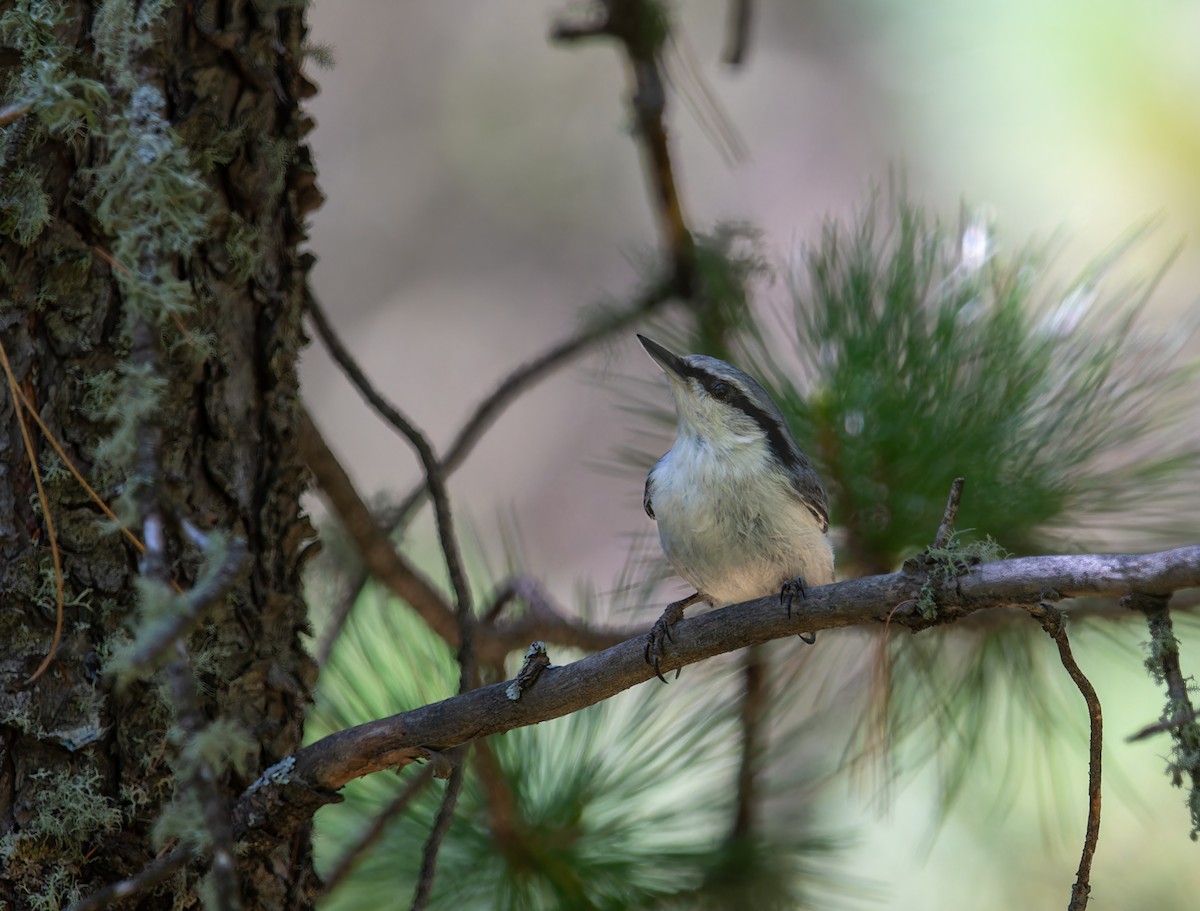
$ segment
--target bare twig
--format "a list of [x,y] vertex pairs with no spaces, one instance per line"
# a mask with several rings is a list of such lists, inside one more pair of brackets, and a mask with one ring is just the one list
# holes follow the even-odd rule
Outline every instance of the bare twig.
[[453,610],[431,583],[426,579],[397,552],[383,530],[379,527],[345,471],[306,412],[298,420],[298,441],[302,457],[316,478],[317,484],[357,547],[367,569],[416,611],[435,633],[453,646],[459,645],[459,635]]
[[[364,398],[384,419],[405,436],[416,451],[421,462],[434,508],[439,539],[455,597],[459,644],[457,656],[460,667],[459,693],[467,692],[475,683],[475,658],[473,647],[474,612],[471,593],[463,567],[460,548],[453,529],[453,522],[443,472],[430,443],[419,429],[378,393],[343,344],[312,294],[308,293],[305,297],[309,314],[333,357]],[[461,789],[463,773],[460,763],[447,784],[443,801],[425,849],[420,879],[413,907],[415,911],[426,906],[431,891],[438,850],[452,819],[454,807]]]
[[[589,325],[574,335],[556,344],[532,360],[515,369],[486,397],[479,403],[452,441],[441,464],[443,472],[448,476],[459,468],[477,443],[500,415],[515,399],[551,373],[585,351],[645,317],[677,295],[675,284],[669,280],[656,280],[644,289],[628,308]],[[384,520],[383,524],[390,527],[405,521],[427,493],[426,484],[418,484]]]
[[1131,743],[1146,739],[1157,734],[1175,730],[1200,717],[1200,710],[1194,709],[1168,719],[1147,725],[1125,739],[1127,743]]
[[[441,463],[443,474],[447,478],[463,464],[473,448],[509,405],[538,382],[579,355],[653,312],[674,297],[674,286],[670,280],[657,280],[642,291],[630,307],[588,326],[569,338],[558,343],[537,357],[512,371],[495,389],[479,403],[450,444]],[[368,579],[368,571],[362,570],[347,581],[344,592],[325,623],[315,654],[316,663],[322,666]],[[384,511],[375,524],[390,531],[409,521],[415,509],[423,503],[428,493],[428,484],[421,482],[414,486],[396,507]]]
[[443,471],[425,435],[377,391],[341,341],[313,295],[309,293],[305,296],[308,313],[334,359],[362,396],[383,418],[406,438],[417,453],[426,476],[426,481],[434,506],[440,543],[455,596],[459,635],[459,652],[461,668],[461,686],[467,687],[472,676],[471,633],[474,619],[470,589],[463,569],[460,549],[455,535]]
[[684,216],[676,184],[665,124],[666,97],[660,60],[663,43],[669,35],[669,25],[661,19],[661,8],[644,0],[604,0],[597,17],[581,23],[559,22],[552,27],[551,40],[567,43],[600,37],[611,37],[620,44],[629,63],[633,82],[632,103],[645,158],[645,167],[652,189],[661,234],[674,266],[674,283],[680,296],[691,297],[695,289],[695,245]]
[[769,700],[768,657],[763,647],[754,647],[746,651],[743,668],[744,685],[740,705],[740,719],[742,731],[734,818],[730,833],[730,841],[745,841],[753,837],[760,796],[757,780],[766,746],[767,725],[766,716]]
[[150,864],[133,877],[103,887],[85,898],[67,907],[66,911],[98,911],[124,899],[151,889],[173,876],[186,865],[193,856],[192,847],[180,845]]
[[[302,456],[316,477],[318,486],[361,554],[366,568],[398,597],[410,605],[438,636],[453,646],[459,646],[459,632],[453,611],[433,586],[396,551],[388,537],[376,522],[346,473],[306,413],[301,417],[298,439]],[[635,630],[598,628],[572,621],[552,609],[549,603],[530,598],[531,612],[509,623],[484,623],[477,626],[475,654],[480,662],[492,665],[502,662],[507,653],[537,639],[553,644],[591,650],[603,649],[636,635]],[[529,590],[522,586],[511,593],[527,595]]]
[[421,911],[427,906],[432,890],[439,848],[452,822],[454,810],[463,785],[468,746],[457,750],[457,761],[445,788],[445,794],[424,849],[422,865],[412,906],[413,911]]
[[1079,667],[1072,654],[1061,612],[1049,605],[1042,604],[1029,611],[1055,642],[1063,665],[1081,693],[1087,706],[1090,726],[1089,753],[1088,810],[1084,842],[1076,880],[1072,887],[1068,911],[1083,911],[1087,906],[1090,889],[1090,871],[1097,844],[1101,815],[1101,772],[1103,739],[1101,706],[1095,689]]
[[385,809],[376,815],[367,828],[352,845],[346,849],[325,878],[322,888],[322,894],[327,895],[336,889],[353,870],[371,848],[379,841],[390,822],[404,812],[412,801],[433,779],[432,767],[426,766],[415,775]]
[[15,103],[0,109],[0,127],[7,126],[29,113],[32,107],[29,103]]
[[[1183,673],[1180,662],[1178,641],[1174,634],[1170,610],[1168,593],[1139,590],[1122,599],[1122,606],[1141,611],[1146,617],[1150,638],[1150,656],[1146,663],[1158,682],[1166,684],[1168,700],[1163,717],[1176,717],[1197,714],[1189,693],[1188,680]],[[1192,796],[1189,805],[1192,809],[1193,838],[1200,829],[1200,811],[1197,806],[1200,789],[1200,766],[1194,758],[1200,745],[1200,724],[1193,720],[1170,726],[1170,732],[1178,750],[1171,767],[1174,786],[1182,786],[1184,772],[1190,777]]]
[[948,546],[952,536],[957,515],[960,506],[965,480],[961,476],[953,481],[941,522],[938,528],[932,545],[933,549],[943,549]]

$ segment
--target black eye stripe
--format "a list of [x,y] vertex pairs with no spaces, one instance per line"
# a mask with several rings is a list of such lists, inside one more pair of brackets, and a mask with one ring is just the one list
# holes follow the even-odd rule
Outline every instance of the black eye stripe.
[[[739,410],[753,420],[763,433],[773,454],[782,464],[790,469],[794,468],[800,464],[801,458],[790,438],[790,433],[771,415],[751,400],[737,385],[715,377],[709,372],[683,363],[681,372],[686,376],[696,379],[709,394]],[[715,393],[713,387],[718,384],[728,387],[728,393],[723,396]]]

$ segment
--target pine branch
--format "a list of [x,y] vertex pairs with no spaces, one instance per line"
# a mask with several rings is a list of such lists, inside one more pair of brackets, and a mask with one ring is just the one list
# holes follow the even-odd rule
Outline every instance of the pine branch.
[[[661,663],[667,671],[721,654],[804,632],[885,621],[916,631],[953,622],[981,610],[1084,596],[1122,596],[1134,591],[1160,593],[1200,586],[1200,544],[1151,554],[1044,556],[992,562],[968,568],[962,575],[928,582],[924,573],[904,572],[856,579],[811,589],[789,619],[774,595],[683,620],[674,628],[675,639]],[[475,739],[569,714],[652,678],[654,671],[644,660],[644,636],[638,636],[565,666],[548,668],[518,702],[508,698],[504,682],[467,692],[430,705],[340,731],[302,749],[267,774],[241,797],[235,812],[239,830],[271,820],[272,827],[280,824],[291,801],[298,800],[301,815],[315,811],[314,801],[336,800],[336,790],[355,778],[424,758],[429,750],[444,752]],[[911,609],[893,612],[893,606],[916,599],[924,586],[938,606],[937,616],[927,619]]]

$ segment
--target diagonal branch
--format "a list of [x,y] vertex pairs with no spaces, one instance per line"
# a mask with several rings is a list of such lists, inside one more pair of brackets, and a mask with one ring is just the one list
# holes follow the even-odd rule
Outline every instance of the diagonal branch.
[[407,439],[417,453],[426,477],[426,484],[434,504],[438,535],[456,601],[456,617],[459,629],[459,658],[461,666],[460,688],[466,689],[473,675],[473,662],[471,650],[471,635],[474,618],[470,588],[467,582],[457,539],[454,533],[452,517],[443,472],[430,443],[420,430],[378,392],[338,336],[313,295],[309,292],[304,296],[308,313],[334,359],[362,396],[380,416]]
[[[285,818],[293,798],[301,802],[300,815],[312,813],[314,800],[329,802],[336,790],[354,778],[421,759],[428,750],[445,751],[482,737],[566,715],[652,678],[654,671],[644,662],[644,636],[638,636],[565,666],[546,668],[537,683],[515,701],[506,696],[504,682],[487,686],[426,706],[334,733],[297,752],[245,792],[235,811],[240,828]],[[935,581],[933,593],[940,608],[937,618],[929,621],[913,611],[895,613],[890,622],[916,630],[951,622],[986,608],[1039,604],[1049,597],[1122,596],[1134,590],[1161,593],[1200,585],[1200,545],[1141,555],[1086,555],[1029,557],[973,566],[961,576]],[[788,619],[773,596],[717,610],[678,623],[674,641],[662,664],[666,671],[737,649],[804,632],[884,621],[895,605],[915,598],[926,580],[923,574],[903,572],[846,581],[808,590],[806,599]]]
[[[361,554],[366,569],[399,598],[411,606],[438,636],[454,647],[460,645],[459,632],[452,609],[434,586],[398,553],[385,532],[379,525],[310,417],[306,413],[300,417],[299,443],[302,457],[314,474],[319,488]],[[636,635],[639,631],[630,629],[594,627],[573,621],[550,609],[549,605],[540,605],[538,609],[506,623],[480,623],[475,630],[475,654],[483,664],[499,664],[510,651],[525,648],[534,640],[589,650],[603,649]]]

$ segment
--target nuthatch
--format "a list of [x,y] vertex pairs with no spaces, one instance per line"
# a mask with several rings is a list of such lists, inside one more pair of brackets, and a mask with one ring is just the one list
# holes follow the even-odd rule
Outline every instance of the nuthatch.
[[782,412],[759,383],[729,363],[703,355],[677,356],[658,343],[639,335],[640,342],[668,377],[678,417],[677,437],[671,449],[655,464],[646,480],[643,504],[648,515],[657,521],[662,550],[677,573],[697,590],[695,594],[669,605],[648,636],[645,656],[663,682],[659,665],[670,630],[687,606],[703,600],[716,607],[743,602],[776,592],[789,609],[796,594],[803,596],[805,585],[823,585],[834,581],[833,554],[828,537],[828,500],[815,468],[790,433]]

